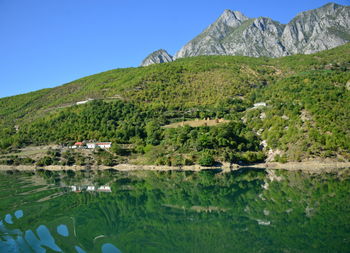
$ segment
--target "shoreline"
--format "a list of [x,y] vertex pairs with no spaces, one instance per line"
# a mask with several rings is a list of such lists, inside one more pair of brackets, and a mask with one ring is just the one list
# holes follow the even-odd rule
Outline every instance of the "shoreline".
[[74,171],[93,170],[99,171],[112,169],[118,171],[192,171],[196,172],[206,170],[220,170],[223,172],[229,172],[238,170],[244,168],[272,170],[300,171],[314,173],[323,173],[334,172],[346,168],[350,168],[350,162],[331,162],[309,161],[303,162],[294,162],[280,163],[276,162],[255,164],[251,165],[243,165],[224,163],[219,166],[204,167],[199,165],[181,166],[146,165],[120,164],[113,166],[77,166],[79,165],[67,166],[55,165],[40,167],[33,165],[0,165],[0,171],[35,171],[39,170],[58,171],[70,170]]

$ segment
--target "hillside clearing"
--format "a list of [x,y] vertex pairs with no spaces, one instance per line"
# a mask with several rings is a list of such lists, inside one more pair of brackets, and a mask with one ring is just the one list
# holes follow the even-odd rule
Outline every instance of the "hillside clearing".
[[211,119],[213,120],[207,119],[203,120],[195,119],[197,120],[187,121],[183,121],[170,124],[163,126],[163,128],[175,128],[183,126],[197,127],[206,126],[214,126],[225,123],[229,123],[230,122],[229,120],[221,119]]

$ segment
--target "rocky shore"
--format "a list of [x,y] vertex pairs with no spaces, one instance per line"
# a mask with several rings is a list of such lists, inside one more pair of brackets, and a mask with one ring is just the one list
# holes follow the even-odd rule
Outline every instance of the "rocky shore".
[[119,171],[191,171],[214,170],[220,170],[224,172],[228,172],[244,168],[260,169],[277,170],[300,171],[314,173],[324,173],[337,171],[338,169],[350,168],[350,162],[331,162],[309,161],[303,162],[295,162],[281,163],[273,162],[242,166],[242,165],[226,163],[217,166],[207,167],[198,165],[184,166],[169,166],[145,165],[119,164],[115,166],[77,166],[78,165],[69,166],[51,165],[53,166],[40,167],[32,165],[20,165],[16,166],[2,165],[0,167],[0,171],[35,171],[41,169],[52,171],[56,171],[71,170],[75,171],[88,170],[106,170],[111,169]]

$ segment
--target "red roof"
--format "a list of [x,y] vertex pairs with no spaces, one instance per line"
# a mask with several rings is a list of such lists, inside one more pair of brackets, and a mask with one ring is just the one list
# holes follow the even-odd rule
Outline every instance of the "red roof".
[[83,142],[76,142],[75,145],[83,145]]
[[111,142],[99,142],[101,143],[96,143],[96,145],[111,145]]

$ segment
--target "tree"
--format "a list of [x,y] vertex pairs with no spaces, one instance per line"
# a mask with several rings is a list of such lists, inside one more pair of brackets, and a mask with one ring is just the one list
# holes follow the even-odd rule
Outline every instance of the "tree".
[[122,155],[124,154],[124,150],[123,149],[120,145],[120,144],[114,142],[111,147],[110,151],[118,155]]
[[53,162],[52,158],[48,156],[46,156],[44,157],[39,160],[38,161],[36,165],[39,166],[48,166],[52,164]]
[[202,166],[213,166],[215,162],[215,161],[212,155],[208,152],[203,152],[201,155],[200,160],[199,158],[198,163]]
[[146,144],[158,145],[160,142],[162,138],[162,131],[158,123],[154,121],[151,121],[146,124],[145,129],[147,137],[146,142],[148,143]]

